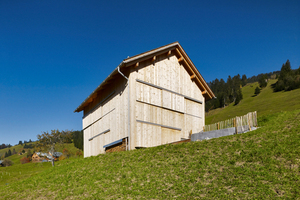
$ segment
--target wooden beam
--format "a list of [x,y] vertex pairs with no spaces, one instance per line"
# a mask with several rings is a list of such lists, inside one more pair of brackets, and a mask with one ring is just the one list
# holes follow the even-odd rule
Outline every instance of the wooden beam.
[[194,79],[196,78],[196,75],[194,74],[189,78]]
[[206,94],[207,92],[207,90],[204,90],[202,93],[202,95]]
[[152,61],[153,63],[156,59],[156,56],[153,56]]
[[[189,70],[193,73],[194,73],[194,70],[187,61],[186,59],[183,59],[183,63],[184,63]],[[206,90],[205,87],[199,78],[196,76],[195,78],[200,86],[200,88],[203,88],[201,89]],[[179,60],[182,56],[182,58],[184,57],[183,56],[178,48],[176,48],[176,52],[179,56],[180,57]]]
[[167,56],[170,56],[171,55],[171,51],[172,50],[168,51]]
[[183,57],[182,56],[178,48],[176,48],[176,52],[179,57]]
[[[185,59],[183,59],[183,64],[189,71],[193,73],[196,72],[196,78],[195,76],[196,82],[195,80],[196,84],[201,88],[199,89],[206,90],[206,86],[208,86],[205,82],[204,80],[199,73],[200,76],[198,76],[197,70],[193,64],[189,61],[188,61]],[[179,49],[177,47],[175,50],[175,53],[178,59],[179,58],[184,57],[181,53]],[[212,96],[210,92],[208,90],[207,93],[204,94],[208,96],[208,98],[212,98]],[[204,82],[202,82],[203,80]]]
[[135,69],[136,68],[139,66],[139,62],[138,61],[135,65]]
[[182,62],[184,60],[183,57],[180,57],[178,60],[178,62]]

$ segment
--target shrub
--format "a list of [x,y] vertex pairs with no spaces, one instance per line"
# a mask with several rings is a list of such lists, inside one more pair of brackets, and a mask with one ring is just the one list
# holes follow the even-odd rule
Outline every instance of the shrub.
[[11,160],[7,159],[4,159],[2,163],[2,165],[6,167],[10,166],[14,164]]
[[29,158],[25,157],[24,157],[20,159],[21,164],[25,164],[30,162]]
[[69,150],[65,148],[63,150],[63,155],[68,158],[69,158],[70,154]]
[[78,150],[75,155],[78,156],[83,156],[83,153],[79,150]]

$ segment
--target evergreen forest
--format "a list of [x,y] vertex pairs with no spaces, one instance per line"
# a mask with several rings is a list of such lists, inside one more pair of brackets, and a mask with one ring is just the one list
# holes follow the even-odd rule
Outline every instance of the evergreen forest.
[[232,103],[236,106],[243,98],[241,88],[245,86],[247,83],[251,83],[258,82],[260,86],[256,88],[254,95],[258,95],[260,92],[260,90],[267,86],[268,79],[279,79],[276,83],[272,85],[274,92],[283,91],[289,91],[295,89],[300,88],[300,68],[293,70],[288,59],[282,66],[281,71],[275,71],[268,73],[263,73],[247,78],[245,74],[241,77],[239,74],[233,77],[228,76],[226,83],[223,79],[216,79],[213,81],[208,83],[209,86],[214,93],[216,98],[206,102],[205,109],[206,112],[217,108],[221,108],[227,106]]

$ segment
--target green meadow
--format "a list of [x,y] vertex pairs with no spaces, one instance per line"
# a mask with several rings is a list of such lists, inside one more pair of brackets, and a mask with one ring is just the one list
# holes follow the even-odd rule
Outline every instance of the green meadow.
[[[22,180],[26,178],[31,177],[51,167],[51,163],[31,163],[21,164],[20,159],[24,158],[22,157],[27,157],[27,153],[28,149],[23,149],[27,152],[21,155],[15,154],[11,156],[7,157],[7,159],[11,160],[13,163],[13,165],[9,167],[0,167],[0,187],[4,186],[17,181]],[[66,143],[64,144],[60,144],[56,145],[56,149],[58,152],[62,152],[64,148],[68,149],[70,154],[70,157],[74,159],[75,155],[78,150],[74,145],[73,143]],[[24,147],[21,145],[17,145],[9,148],[3,149],[0,151],[5,153],[9,149],[13,150],[14,147],[17,152]],[[33,148],[29,150],[33,153]]]
[[[300,199],[300,191],[300,109],[293,111],[287,111],[268,114],[259,117],[259,129],[251,132],[203,141],[161,146],[124,152],[110,153],[87,158],[69,159],[57,162],[55,167],[50,167],[50,162],[38,165],[25,164],[15,172],[8,177],[1,178],[0,182],[8,182],[8,184],[2,184],[0,188],[0,195],[2,199],[273,199],[277,198],[288,199]],[[26,177],[21,177],[22,170],[26,170],[24,166],[35,169],[44,169],[39,172]],[[2,176],[14,167],[1,168]],[[14,176],[19,176],[17,180],[12,180]]]
[[300,89],[284,92],[286,91],[277,92],[273,92],[272,85],[278,80],[269,80],[267,87],[261,90],[261,93],[256,96],[254,94],[255,89],[258,85],[258,82],[249,84],[242,88],[243,100],[237,105],[235,107],[233,103],[226,107],[213,110],[205,114],[206,116],[206,120],[205,124],[211,124],[231,118],[237,116],[241,116],[246,114],[249,112],[257,111],[258,116],[262,116],[283,111],[291,111],[295,110],[300,109]]

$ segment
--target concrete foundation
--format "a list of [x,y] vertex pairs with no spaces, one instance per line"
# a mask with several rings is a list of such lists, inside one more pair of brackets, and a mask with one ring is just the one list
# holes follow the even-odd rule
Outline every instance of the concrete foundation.
[[[191,141],[204,140],[226,136],[235,134],[236,130],[234,126],[233,128],[230,128],[218,130],[213,131],[203,132],[196,133],[191,135]],[[244,127],[238,128],[238,133],[244,133],[249,131],[249,125],[248,127]],[[254,127],[251,127],[251,130],[255,130],[258,128]]]

